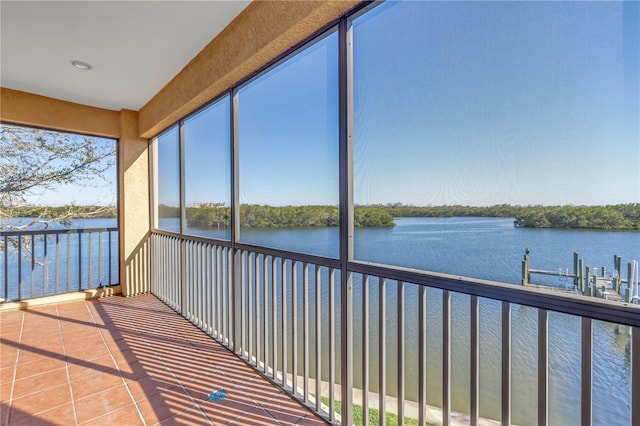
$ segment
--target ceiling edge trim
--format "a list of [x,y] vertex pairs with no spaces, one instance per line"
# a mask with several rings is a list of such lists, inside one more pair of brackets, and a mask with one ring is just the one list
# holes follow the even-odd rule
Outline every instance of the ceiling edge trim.
[[16,124],[90,135],[114,138],[119,138],[120,134],[119,112],[111,110],[93,107],[7,88],[0,87],[0,121]]

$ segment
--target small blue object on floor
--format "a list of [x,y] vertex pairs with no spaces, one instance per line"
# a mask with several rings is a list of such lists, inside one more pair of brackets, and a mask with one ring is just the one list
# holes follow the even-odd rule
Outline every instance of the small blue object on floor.
[[228,393],[224,390],[220,389],[209,394],[209,399],[213,402],[218,402],[227,397],[228,397]]

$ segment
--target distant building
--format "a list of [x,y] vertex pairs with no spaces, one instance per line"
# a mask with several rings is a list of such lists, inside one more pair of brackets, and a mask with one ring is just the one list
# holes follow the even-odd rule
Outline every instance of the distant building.
[[224,208],[225,203],[207,202],[203,203],[199,203],[195,202],[193,206],[195,208]]

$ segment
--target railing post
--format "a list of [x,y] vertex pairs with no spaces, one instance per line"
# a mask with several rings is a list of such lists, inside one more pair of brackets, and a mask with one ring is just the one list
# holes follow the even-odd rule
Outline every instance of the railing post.
[[379,417],[383,423],[386,418],[386,334],[386,280],[380,276],[378,285],[379,291],[379,303],[378,307],[379,313],[379,321],[378,325],[379,339],[379,356],[379,371],[378,375],[379,401]]
[[405,387],[405,334],[404,325],[405,321],[404,284],[402,281],[397,281],[397,340],[398,344],[397,351],[397,409],[398,425],[404,425]]
[[102,274],[103,272],[103,264],[102,257],[103,253],[102,244],[102,232],[98,232],[98,247],[99,251],[98,258],[98,270],[99,268],[98,277],[98,286],[101,287],[103,286]]
[[363,426],[368,426],[369,414],[369,399],[368,395],[369,391],[369,319],[369,275],[363,275],[362,278],[362,356],[362,400]]
[[291,262],[292,298],[292,394],[296,397],[298,388],[297,380],[298,372],[298,341],[297,337],[298,333],[298,313],[297,306],[298,302],[297,291],[298,284],[297,275],[297,262],[292,259]]
[[451,329],[451,295],[449,290],[443,290],[442,293],[442,376],[442,426],[449,426],[451,418]]
[[[17,242],[18,250],[17,254],[18,268],[18,300],[22,299],[22,237],[20,234],[18,237],[18,244]],[[70,260],[70,255],[69,258]]]
[[89,245],[88,252],[88,288],[92,288],[92,232],[88,232],[88,247]]
[[511,303],[504,301],[502,303],[502,375],[501,418],[502,425],[507,426],[511,424],[511,373],[512,369],[511,364]]
[[71,273],[71,234],[67,233],[67,239],[66,237],[67,243],[67,257],[66,255],[67,261],[67,291],[70,291]]
[[329,269],[329,291],[328,289],[329,304],[329,353],[329,416],[331,421],[335,422],[335,293],[335,288],[334,269]]
[[474,295],[470,297],[470,425],[475,426],[479,425],[479,354],[479,301],[478,296]]
[[4,255],[4,297],[5,301],[9,300],[8,287],[8,252],[9,248],[8,243],[8,236],[4,236],[4,251],[3,249]]
[[[272,336],[272,361],[273,365],[272,372],[272,379],[277,382],[277,372],[278,364],[277,349],[278,345],[277,332],[277,266],[278,262],[276,257],[272,256],[271,268],[272,274],[271,285],[272,283],[271,292],[271,301],[272,319],[271,317],[272,328],[271,332]],[[284,260],[280,259],[281,263]]]
[[[239,242],[240,234],[239,165],[239,123],[238,119],[239,111],[239,97],[237,88],[233,88],[230,94],[231,99],[230,116],[230,149],[231,171],[230,182],[231,188],[231,249],[231,284],[232,298],[233,322],[230,333],[233,337],[234,344],[233,349],[236,353],[241,350],[242,344],[237,344],[240,340],[240,317],[244,314],[241,309],[241,302],[240,298],[241,294],[240,288],[243,284],[241,280],[241,251],[235,246]],[[231,340],[231,335],[227,337]]]
[[288,295],[287,286],[286,259],[282,258],[281,261],[281,298],[282,302],[281,309],[281,333],[282,337],[281,341],[282,355],[282,386],[285,390],[287,389],[288,357],[288,344],[287,346],[288,338],[287,315],[287,299]]
[[588,426],[592,424],[592,337],[592,319],[587,317],[582,317],[581,336],[581,357],[582,361],[581,366],[581,425]]
[[47,242],[48,244],[47,234],[44,234],[44,255],[43,276],[44,280],[43,289],[43,294],[45,295],[47,294],[48,286],[48,257]]
[[55,280],[56,282],[56,293],[59,293],[59,272],[60,268],[59,263],[59,234],[56,234],[55,249],[55,259],[56,267],[55,265],[56,276]]
[[180,238],[178,242],[179,246],[180,254],[179,273],[180,304],[180,313],[186,317],[188,312],[187,283],[186,285],[187,278],[186,275],[187,271],[186,264],[186,243],[184,239]]
[[303,343],[302,347],[303,355],[303,399],[305,403],[308,403],[309,397],[309,319],[309,297],[308,293],[309,267],[307,263],[303,263],[303,289],[302,300],[303,316],[302,325]]
[[543,426],[548,425],[548,338],[548,314],[547,310],[538,308],[538,313],[538,425]]
[[[112,285],[112,248],[111,235],[111,231],[109,231],[108,234],[108,285]],[[153,281],[153,276],[151,273],[150,280],[152,283]]]
[[35,297],[35,249],[36,251],[35,244],[35,235],[32,235],[31,240],[31,291],[30,296],[31,298]]
[[80,229],[77,234],[78,236],[78,289],[81,290],[82,288],[82,248],[81,250],[82,244],[82,232]]
[[631,424],[636,425],[640,424],[640,327],[632,327],[631,344],[631,401],[632,401]]

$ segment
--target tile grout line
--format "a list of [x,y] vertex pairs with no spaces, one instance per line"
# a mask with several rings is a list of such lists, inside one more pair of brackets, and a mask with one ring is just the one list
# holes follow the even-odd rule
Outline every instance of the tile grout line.
[[[270,399],[261,404],[256,401],[249,393],[245,391],[245,385],[257,380],[261,380],[261,375],[259,373],[252,377],[240,383],[236,383],[227,373],[227,372],[215,365],[214,366],[215,371],[223,376],[242,394],[254,402],[254,407],[263,411],[268,416],[274,420],[279,425],[283,424],[271,414],[263,405],[277,397],[278,393],[272,395]],[[242,413],[225,424],[231,424],[245,417],[249,413]],[[217,340],[210,336],[215,343],[220,344]],[[243,360],[234,354],[241,361]],[[253,369],[250,365],[249,368]]]
[[57,303],[55,306],[57,319],[58,329],[61,337],[62,345],[62,349],[64,357],[65,363],[65,371],[66,371],[70,394],[70,399],[72,407],[74,417],[74,421],[77,426],[78,422],[77,415],[76,411],[75,404],[71,382],[71,379],[69,371],[69,365],[67,359],[66,349],[64,336],[59,318],[60,315]]
[[[236,359],[240,361],[257,375],[242,382],[237,382],[224,370],[217,366],[214,366],[215,369],[233,383],[235,388],[239,389],[241,393],[255,402],[256,406],[268,413],[270,417],[275,418],[263,405],[269,402],[279,395],[284,395],[304,408],[305,414],[300,417],[296,423],[297,424],[309,416],[316,417],[323,421],[327,421],[318,413],[316,413],[294,395],[279,387],[277,383],[273,382],[270,378],[265,375],[247,360],[232,351],[217,339],[196,326],[198,330],[202,332],[214,342],[219,345],[224,349],[230,352]],[[274,385],[278,388],[277,393],[273,395],[266,401],[260,404],[248,393],[244,391],[246,383],[247,384],[257,380],[266,381]],[[230,421],[233,422],[243,417],[243,414]],[[181,317],[194,326],[196,325],[185,318]],[[275,419],[278,424],[282,424],[279,420]]]
[[[284,390],[278,388],[276,394],[272,395],[269,399],[262,403],[258,403],[250,394],[245,391],[245,385],[257,380],[266,380],[267,382],[274,383],[257,370],[243,358],[237,355],[217,339],[175,311],[173,310],[179,317],[190,325],[196,327],[197,331],[204,333],[213,342],[219,345],[224,349],[230,352],[236,359],[240,361],[257,375],[241,382],[237,382],[222,369],[216,365],[214,369],[232,383],[234,387],[238,389],[243,395],[247,397],[255,403],[255,407],[260,409],[264,412],[279,425],[283,424],[270,412],[263,405],[271,401],[279,395],[285,395],[290,398],[295,402],[301,405],[305,409],[305,413],[299,417],[296,424],[303,420],[310,415],[315,417],[315,414],[311,411],[296,398]],[[226,424],[230,424],[241,419],[247,413],[239,415]],[[155,298],[162,303],[158,298],[154,295]],[[200,403],[196,405],[200,408]],[[323,417],[317,416],[321,419]]]
[[20,353],[20,347],[24,328],[25,314],[23,310],[22,317],[20,326],[20,330],[18,342],[18,346],[16,354],[16,358],[14,364],[14,368],[11,387],[10,394],[8,402],[8,407],[6,415],[6,421],[4,424],[8,425],[12,409],[13,399],[13,395],[15,384]]
[[[283,392],[279,390],[274,394],[267,400],[262,403],[258,403],[249,393],[244,390],[246,389],[245,385],[249,384],[254,381],[259,380],[264,380],[259,373],[257,375],[240,383],[235,383],[234,387],[238,389],[243,395],[247,397],[255,403],[255,407],[259,408],[278,423],[279,426],[283,424],[268,410],[263,406],[267,403],[271,401],[275,398]],[[224,370],[220,369],[216,366],[215,368],[230,381],[233,383],[234,381]],[[229,423],[235,422],[247,414],[246,413],[238,416]],[[301,416],[302,419],[306,416]]]
[[[134,406],[143,425],[147,425],[143,415],[126,381],[123,376],[118,363],[115,359],[112,352],[103,335],[100,327],[97,327],[100,336],[115,366],[129,396]],[[97,323],[93,314],[89,308],[87,301],[84,301],[85,306],[95,325],[97,326]]]
[[145,336],[141,334],[136,323],[135,327],[138,332],[143,340],[151,350],[154,354],[160,361],[165,369],[170,373],[177,382],[181,388],[193,403],[198,410],[209,423],[210,425],[214,424],[204,412],[201,408],[199,403],[195,401],[190,393],[186,389],[182,382],[167,365],[163,358],[159,354]]
[[[275,399],[281,393],[277,393],[273,395],[272,396],[272,397],[261,404],[259,404],[260,408],[269,416],[273,418],[279,425],[283,425],[283,422],[282,422],[278,419],[266,408],[265,409],[265,405]],[[300,419],[305,417],[306,416],[301,416],[296,423],[299,422]]]

